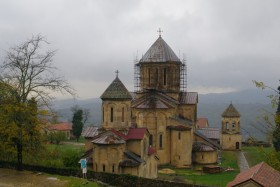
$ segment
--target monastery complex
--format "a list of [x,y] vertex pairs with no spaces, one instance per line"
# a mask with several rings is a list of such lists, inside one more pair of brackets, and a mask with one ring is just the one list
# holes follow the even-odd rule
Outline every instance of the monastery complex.
[[230,150],[241,149],[240,119],[240,115],[232,104],[221,114],[221,130],[201,125],[201,119],[197,119],[197,114],[198,92],[188,92],[186,86],[186,73],[187,69],[184,60],[180,60],[169,46],[159,34],[159,38],[155,41],[145,54],[135,65],[135,92],[129,92],[119,78],[117,73],[116,77],[100,97],[102,100],[102,123],[100,127],[89,127],[83,131],[83,135],[86,140],[86,153],[83,157],[87,157],[91,164],[94,171],[124,174],[130,174],[142,177],[152,178],[156,178],[158,165],[170,165],[181,168],[188,168],[194,164],[213,164],[218,163],[220,157],[219,153],[221,149]]

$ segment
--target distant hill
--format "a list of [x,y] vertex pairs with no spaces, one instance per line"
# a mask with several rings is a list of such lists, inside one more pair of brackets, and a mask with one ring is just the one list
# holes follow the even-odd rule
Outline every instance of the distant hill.
[[[262,129],[265,124],[262,120],[257,120],[260,118],[261,110],[273,112],[273,110],[271,107],[269,98],[266,97],[271,94],[270,92],[257,89],[252,90],[248,90],[237,92],[226,93],[218,94],[199,94],[198,113],[198,117],[207,117],[209,121],[210,127],[216,127],[220,128],[221,124],[221,114],[232,101],[233,104],[241,114],[241,120],[242,132],[245,138],[252,136],[265,141],[266,135],[258,129]],[[53,104],[54,109],[60,116],[60,121],[72,121],[72,113],[71,108],[76,105],[82,108],[90,110],[90,117],[87,125],[100,125],[101,119],[101,99],[97,98],[82,100],[75,100],[71,99],[63,100],[56,100]]]
[[91,98],[93,99],[81,100],[75,99],[57,100],[52,103],[52,108],[59,114],[60,118],[59,120],[62,121],[72,121],[73,114],[71,110],[71,108],[77,105],[78,106],[83,109],[89,109],[90,113],[89,119],[88,120],[87,125],[94,125],[98,126],[100,124],[101,118],[101,99],[97,98]]

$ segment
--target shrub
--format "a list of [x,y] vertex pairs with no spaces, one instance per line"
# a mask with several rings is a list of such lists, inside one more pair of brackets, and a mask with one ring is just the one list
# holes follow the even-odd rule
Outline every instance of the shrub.
[[78,167],[79,165],[79,163],[78,163],[80,159],[80,153],[76,151],[72,150],[68,152],[62,157],[64,158],[62,158],[64,166],[67,167]]

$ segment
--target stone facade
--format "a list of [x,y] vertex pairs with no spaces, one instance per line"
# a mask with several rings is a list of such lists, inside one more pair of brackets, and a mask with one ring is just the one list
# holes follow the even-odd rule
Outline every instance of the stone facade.
[[222,117],[221,139],[221,145],[223,150],[239,150],[241,149],[242,139],[240,124],[240,114],[232,104],[230,104],[227,109],[223,112]]
[[198,164],[213,164],[217,163],[217,159],[218,155],[217,151],[196,151],[194,158],[194,162]]

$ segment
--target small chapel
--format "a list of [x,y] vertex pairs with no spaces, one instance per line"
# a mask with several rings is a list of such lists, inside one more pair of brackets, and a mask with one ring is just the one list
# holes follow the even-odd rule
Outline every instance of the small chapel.
[[[188,92],[186,84],[186,74],[187,68],[184,60],[181,60],[160,35],[138,62],[136,62],[134,69],[135,88],[134,92],[129,92],[120,79],[118,71],[115,78],[101,96],[102,102],[102,121],[99,128],[94,127],[90,127],[82,133],[86,140],[85,146],[87,151],[85,155],[89,156],[94,171],[116,173],[125,173],[148,178],[157,178],[157,165],[170,165],[180,168],[187,168],[191,167],[193,163],[202,164],[214,164],[218,162],[218,153],[220,149],[220,140],[216,141],[210,138],[197,128],[197,114],[198,92]],[[238,122],[236,122],[235,131],[238,127]],[[225,143],[225,139],[221,142]]]

